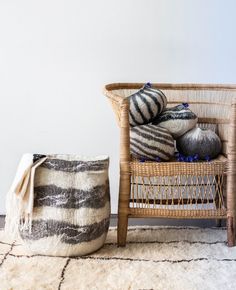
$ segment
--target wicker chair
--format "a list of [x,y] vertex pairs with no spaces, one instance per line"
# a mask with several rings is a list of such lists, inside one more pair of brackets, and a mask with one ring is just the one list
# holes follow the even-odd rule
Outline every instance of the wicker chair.
[[150,217],[196,219],[227,219],[227,232],[228,246],[235,246],[236,191],[236,85],[213,85],[191,84],[153,84],[153,86],[161,89],[166,94],[169,106],[185,102],[189,103],[191,108],[198,116],[198,126],[214,128],[221,138],[223,145],[222,154],[216,159],[209,162],[196,162],[192,163],[171,161],[167,162],[140,162],[131,158],[130,149],[129,104],[127,97],[144,85],[140,83],[118,83],[105,86],[104,93],[110,100],[120,128],[120,181],[118,215],[118,246],[125,246],[127,233],[128,217]]

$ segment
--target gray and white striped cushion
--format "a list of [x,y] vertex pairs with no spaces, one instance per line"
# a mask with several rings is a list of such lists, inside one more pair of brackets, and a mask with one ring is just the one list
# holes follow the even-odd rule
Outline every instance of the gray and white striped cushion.
[[164,94],[161,90],[155,89],[150,86],[152,85],[146,84],[139,91],[132,95],[128,97],[130,102],[130,113],[129,118],[130,124],[131,126],[135,126],[150,123],[155,117],[161,113],[166,106],[167,102],[166,96]]
[[165,110],[151,123],[167,129],[171,133],[174,138],[178,138],[179,137],[196,126],[198,119],[196,115],[188,108],[183,105],[179,105],[174,107],[165,109]]
[[141,157],[147,158],[154,161],[158,157],[163,160],[169,160],[174,154],[175,149],[174,142],[173,138],[167,129],[162,128],[156,125],[146,124],[148,125],[144,125],[133,127],[131,127],[130,135],[130,139],[131,153],[135,158],[143,158]]
[[94,251],[101,247],[105,241],[109,225],[110,207],[110,202],[108,172],[109,161],[107,157],[88,159],[66,155],[54,155],[47,159],[36,171],[34,193],[35,194],[32,224],[32,230],[21,229],[20,234],[26,245],[34,252],[40,254],[63,256],[83,255]]

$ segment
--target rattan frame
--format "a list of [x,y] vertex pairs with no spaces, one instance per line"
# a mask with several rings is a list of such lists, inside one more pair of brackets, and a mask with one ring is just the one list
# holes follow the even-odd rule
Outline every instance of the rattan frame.
[[[221,124],[228,124],[229,128],[229,138],[226,140],[228,149],[226,167],[225,165],[226,185],[226,189],[227,207],[226,211],[216,215],[216,214],[211,215],[206,212],[192,211],[190,214],[183,211],[179,212],[173,212],[148,209],[134,209],[129,207],[131,190],[131,177],[133,170],[140,170],[138,174],[144,174],[143,171],[147,175],[152,174],[157,175],[161,172],[159,167],[153,171],[153,165],[147,163],[139,165],[131,160],[130,151],[130,137],[129,114],[129,103],[127,99],[114,92],[114,90],[125,89],[138,89],[144,85],[141,83],[116,83],[106,85],[104,89],[104,93],[109,99],[115,112],[120,129],[120,181],[119,194],[118,217],[118,231],[117,240],[118,246],[125,246],[126,242],[128,222],[128,217],[141,217],[188,218],[227,219],[227,234],[228,246],[235,246],[235,231],[236,209],[236,120],[236,101],[226,105],[230,106],[230,114],[229,119],[223,118],[208,118],[200,119],[199,122]],[[221,91],[228,90],[236,92],[236,85],[206,84],[153,84],[153,86],[162,89],[185,90],[217,90]],[[180,168],[184,172],[189,172],[193,166],[192,170],[200,170],[205,173],[210,167],[201,164],[189,165],[184,163],[180,164],[177,162],[167,163],[164,166],[167,174],[170,170],[173,174],[173,171],[179,172]],[[218,167],[222,165],[210,165],[213,171]],[[211,102],[210,104],[215,104]]]

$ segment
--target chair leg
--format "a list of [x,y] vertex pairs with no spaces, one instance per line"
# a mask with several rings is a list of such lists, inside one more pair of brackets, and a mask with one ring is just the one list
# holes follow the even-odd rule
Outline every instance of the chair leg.
[[118,210],[118,223],[117,236],[117,240],[118,246],[125,246],[126,244],[127,233],[128,223],[129,206],[130,192],[130,175],[128,174],[121,174],[120,179],[119,201]]
[[128,225],[128,215],[120,214],[118,214],[118,224],[117,241],[118,247],[124,247],[126,244],[127,233]]
[[231,216],[227,217],[227,234],[228,246],[230,247],[234,247],[235,245],[235,229],[233,217],[229,217]]
[[[219,209],[219,193],[218,193],[215,198],[215,204],[217,209]],[[216,219],[216,227],[221,227],[222,223],[222,220],[220,219]],[[218,176],[215,176],[216,180],[217,183],[218,180]]]

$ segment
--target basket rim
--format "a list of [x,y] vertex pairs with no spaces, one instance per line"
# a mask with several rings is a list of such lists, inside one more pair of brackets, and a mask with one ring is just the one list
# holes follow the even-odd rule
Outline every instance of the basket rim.
[[[152,86],[155,87],[162,89],[179,90],[189,90],[193,89],[198,90],[231,90],[236,91],[236,84],[221,84],[215,83],[217,84],[208,83],[202,84],[204,83],[152,83]],[[110,83],[105,85],[103,90],[105,94],[109,93],[114,90],[125,89],[138,89],[142,87],[145,83],[127,83],[123,82],[125,83]]]

